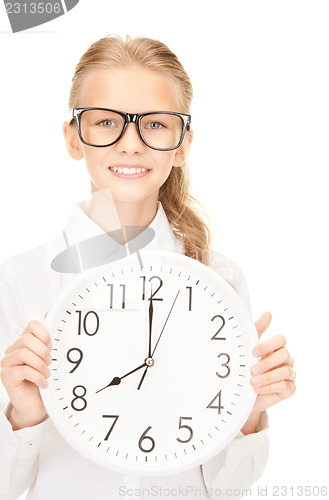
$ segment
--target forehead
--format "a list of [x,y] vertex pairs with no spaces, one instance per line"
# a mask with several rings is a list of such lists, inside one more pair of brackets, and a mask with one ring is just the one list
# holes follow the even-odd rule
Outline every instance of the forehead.
[[169,111],[179,111],[179,91],[178,86],[173,80],[159,72],[136,66],[129,66],[109,69],[105,68],[92,69],[84,76],[80,90],[79,97],[79,107],[104,107],[132,113],[144,112],[156,110]]

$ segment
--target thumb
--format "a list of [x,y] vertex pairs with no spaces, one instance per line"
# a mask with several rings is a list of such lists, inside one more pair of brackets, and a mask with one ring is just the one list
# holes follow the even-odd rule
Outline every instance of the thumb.
[[259,338],[264,333],[269,326],[271,322],[272,318],[272,314],[269,312],[265,312],[255,323],[255,327],[257,331]]

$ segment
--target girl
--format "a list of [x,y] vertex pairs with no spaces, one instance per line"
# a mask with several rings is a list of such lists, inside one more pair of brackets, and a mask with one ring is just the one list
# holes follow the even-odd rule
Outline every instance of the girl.
[[[48,418],[37,388],[47,386],[51,356],[50,336],[42,323],[45,315],[58,295],[73,275],[63,275],[51,270],[51,260],[64,248],[65,243],[74,244],[95,235],[124,226],[151,226],[155,232],[152,247],[183,253],[212,267],[233,286],[249,307],[248,293],[243,275],[234,263],[210,249],[209,231],[190,192],[189,174],[186,160],[193,136],[189,121],[192,90],[189,78],[175,55],[160,41],[143,38],[106,37],[93,44],[81,58],[75,70],[69,101],[73,115],[63,128],[67,149],[73,160],[85,159],[91,183],[91,200],[76,206],[68,222],[64,240],[62,236],[47,244],[8,260],[1,266],[1,299],[0,312],[2,359],[1,379],[8,396],[0,421],[0,498],[13,500],[29,488],[28,499],[117,499],[123,496],[145,498],[156,490],[158,496],[169,487],[175,497],[179,491],[188,499],[204,495],[214,499],[219,490],[246,488],[259,478],[264,468],[268,451],[265,410],[276,403],[291,396],[295,390],[293,360],[285,347],[285,338],[280,334],[260,344],[252,353],[261,359],[251,369],[251,382],[258,396],[249,418],[234,441],[215,457],[201,466],[184,473],[158,478],[132,478],[104,470],[76,453],[59,435]],[[162,112],[162,121],[167,120],[167,128],[154,136],[153,130],[162,127],[156,114],[152,121],[142,116],[137,124],[136,114]],[[266,313],[255,324],[260,337],[271,321],[271,315]],[[92,125],[96,118],[102,126],[96,131]],[[112,109],[110,114],[95,108]]]

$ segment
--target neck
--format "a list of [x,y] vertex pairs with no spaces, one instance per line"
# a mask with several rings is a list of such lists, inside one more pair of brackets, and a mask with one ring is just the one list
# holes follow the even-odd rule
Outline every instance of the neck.
[[[129,226],[141,226],[140,231],[134,231],[134,237],[138,235],[144,228],[149,226],[156,214],[157,210],[157,199],[150,199],[139,202],[133,201],[134,202],[118,201],[113,199],[110,189],[96,191],[91,193],[91,198],[87,216],[106,232],[111,232]],[[129,241],[124,230],[125,239],[124,243]]]

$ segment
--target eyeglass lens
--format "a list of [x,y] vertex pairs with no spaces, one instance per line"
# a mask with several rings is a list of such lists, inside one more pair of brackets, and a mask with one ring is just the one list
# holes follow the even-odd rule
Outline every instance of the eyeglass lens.
[[[81,115],[80,127],[83,140],[89,144],[96,146],[104,146],[109,145],[116,141],[121,134],[124,124],[124,118],[116,112],[103,110],[85,110]],[[142,117],[140,124],[141,133],[146,143],[150,146],[159,149],[167,149],[174,148],[179,144],[183,129],[183,121],[181,117],[171,114],[154,113]]]

